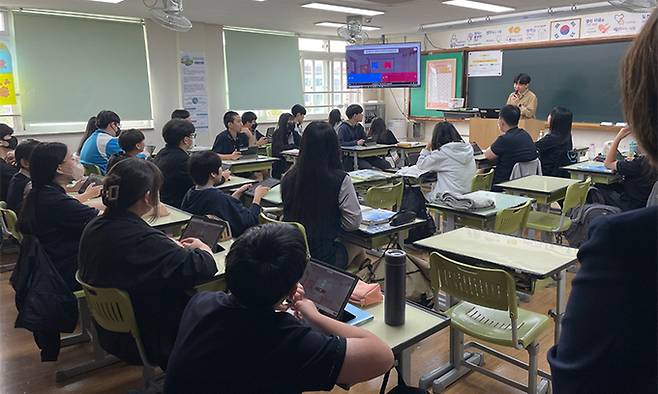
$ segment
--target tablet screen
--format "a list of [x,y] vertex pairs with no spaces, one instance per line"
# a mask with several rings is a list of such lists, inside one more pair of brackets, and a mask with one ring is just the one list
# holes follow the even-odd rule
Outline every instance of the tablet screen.
[[225,229],[224,223],[201,216],[192,216],[180,239],[191,238],[197,238],[210,247],[216,253],[223,250],[218,244],[221,236]]
[[356,284],[357,278],[332,268],[315,262],[311,260],[308,264],[300,282],[304,288],[305,297],[313,301],[320,311],[324,312],[332,317],[337,318],[343,310],[348,299]]

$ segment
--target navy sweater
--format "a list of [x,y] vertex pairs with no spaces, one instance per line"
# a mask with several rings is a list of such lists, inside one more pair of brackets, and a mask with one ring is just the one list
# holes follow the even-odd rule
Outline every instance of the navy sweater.
[[227,221],[230,225],[233,237],[238,237],[247,229],[258,224],[258,218],[260,211],[260,206],[257,204],[253,204],[248,208],[244,207],[240,201],[218,189],[214,188],[199,190],[192,186],[183,199],[181,209],[190,213],[197,215],[213,215]]

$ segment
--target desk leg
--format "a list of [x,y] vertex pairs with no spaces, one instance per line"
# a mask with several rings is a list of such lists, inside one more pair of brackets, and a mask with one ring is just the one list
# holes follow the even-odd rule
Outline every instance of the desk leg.
[[399,373],[401,373],[403,379],[407,384],[411,384],[411,348],[406,348],[400,352],[400,353],[397,357],[397,364]]
[[446,213],[446,219],[445,223],[446,225],[444,231],[445,232],[455,230],[455,215],[451,213]]
[[358,164],[358,156],[356,152],[353,152],[353,170],[355,171],[359,169]]
[[556,281],[556,311],[549,311],[549,314],[553,317],[555,324],[554,339],[554,343],[557,344],[560,337],[561,331],[561,322],[564,314],[565,308],[565,290],[566,284],[565,285],[566,276],[564,270],[552,276]]

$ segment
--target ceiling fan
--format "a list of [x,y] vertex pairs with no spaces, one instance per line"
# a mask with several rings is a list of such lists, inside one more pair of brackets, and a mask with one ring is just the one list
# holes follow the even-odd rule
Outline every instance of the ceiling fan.
[[[147,0],[142,0],[145,6],[150,9],[150,13],[153,20],[161,26],[168,29],[181,32],[187,32],[192,28],[192,24],[189,19],[183,15],[183,0],[155,0],[151,3],[147,3]],[[163,6],[157,6],[160,2]]]
[[337,31],[338,36],[346,40],[351,44],[363,43],[367,41],[369,37],[367,33],[363,29],[363,16],[353,15],[355,16],[348,16],[346,25],[338,28]]

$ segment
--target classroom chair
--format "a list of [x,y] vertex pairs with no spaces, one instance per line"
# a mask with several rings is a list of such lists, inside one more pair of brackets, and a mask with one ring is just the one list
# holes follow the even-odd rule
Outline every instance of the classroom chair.
[[531,210],[531,202],[528,201],[522,205],[515,207],[507,208],[498,212],[497,213],[494,228],[494,232],[509,235],[520,235],[526,226],[529,214]]
[[647,201],[646,207],[650,207],[658,205],[658,180],[654,185],[650,194]]
[[585,181],[573,184],[567,188],[560,215],[546,212],[532,211],[529,214],[526,227],[538,231],[550,232],[556,237],[559,244],[561,244],[561,234],[570,228],[572,224],[571,220],[568,216],[571,210],[582,206],[585,204],[589,187],[592,179],[588,177]]
[[399,210],[401,206],[404,187],[402,182],[391,185],[388,185],[372,187],[368,189],[365,197],[365,205],[374,208],[392,210]]
[[[539,337],[549,328],[550,320],[548,316],[519,308],[516,301],[515,283],[512,275],[503,270],[478,267],[460,263],[435,252],[430,255],[431,284],[435,292],[440,290],[460,300],[445,312],[450,318],[450,328],[457,331],[462,338],[453,341],[455,362],[455,368],[468,368],[528,393],[547,392],[550,375],[538,369],[537,363],[538,343]],[[528,384],[525,385],[481,367],[463,357],[465,348],[476,348],[502,360],[524,369],[528,372]],[[525,349],[529,356],[529,364],[476,342],[463,343],[463,334],[491,343],[516,349]],[[445,375],[435,380],[433,386],[435,393],[440,392],[450,383],[442,379],[449,376]],[[538,384],[537,377],[541,377]]]
[[515,164],[513,168],[510,176],[510,180],[514,180],[520,178],[533,175],[542,175],[541,162],[539,159],[535,159],[527,162],[519,162]]
[[93,175],[91,174],[96,175],[103,176],[103,174],[101,170],[98,166],[91,164],[83,164],[84,170],[84,175],[86,176]]
[[480,191],[478,190],[486,191],[490,191],[492,187],[494,176],[494,169],[492,168],[487,172],[480,174],[476,174],[473,178],[471,188],[471,192]]
[[164,374],[156,376],[155,372],[156,366],[150,363],[145,352],[144,346],[142,342],[130,297],[127,292],[114,288],[101,288],[92,286],[84,282],[80,278],[79,273],[76,273],[76,279],[82,286],[86,298],[93,317],[97,324],[108,331],[120,333],[130,333],[134,340],[143,364],[143,376],[145,388],[147,392],[162,392],[164,381]]
[[7,234],[11,235],[14,239],[20,243],[22,242],[22,234],[18,231],[16,227],[17,221],[17,215],[11,210],[6,207],[6,203],[2,206],[0,206],[0,210],[2,230],[3,236]]
[[307,253],[310,253],[310,249],[309,247],[308,240],[305,228],[301,223],[295,222],[283,222],[272,218],[268,216],[262,211],[259,216],[259,220],[260,224],[265,224],[270,223],[279,224],[284,223],[291,224],[297,227],[302,234],[304,238],[306,246]]

